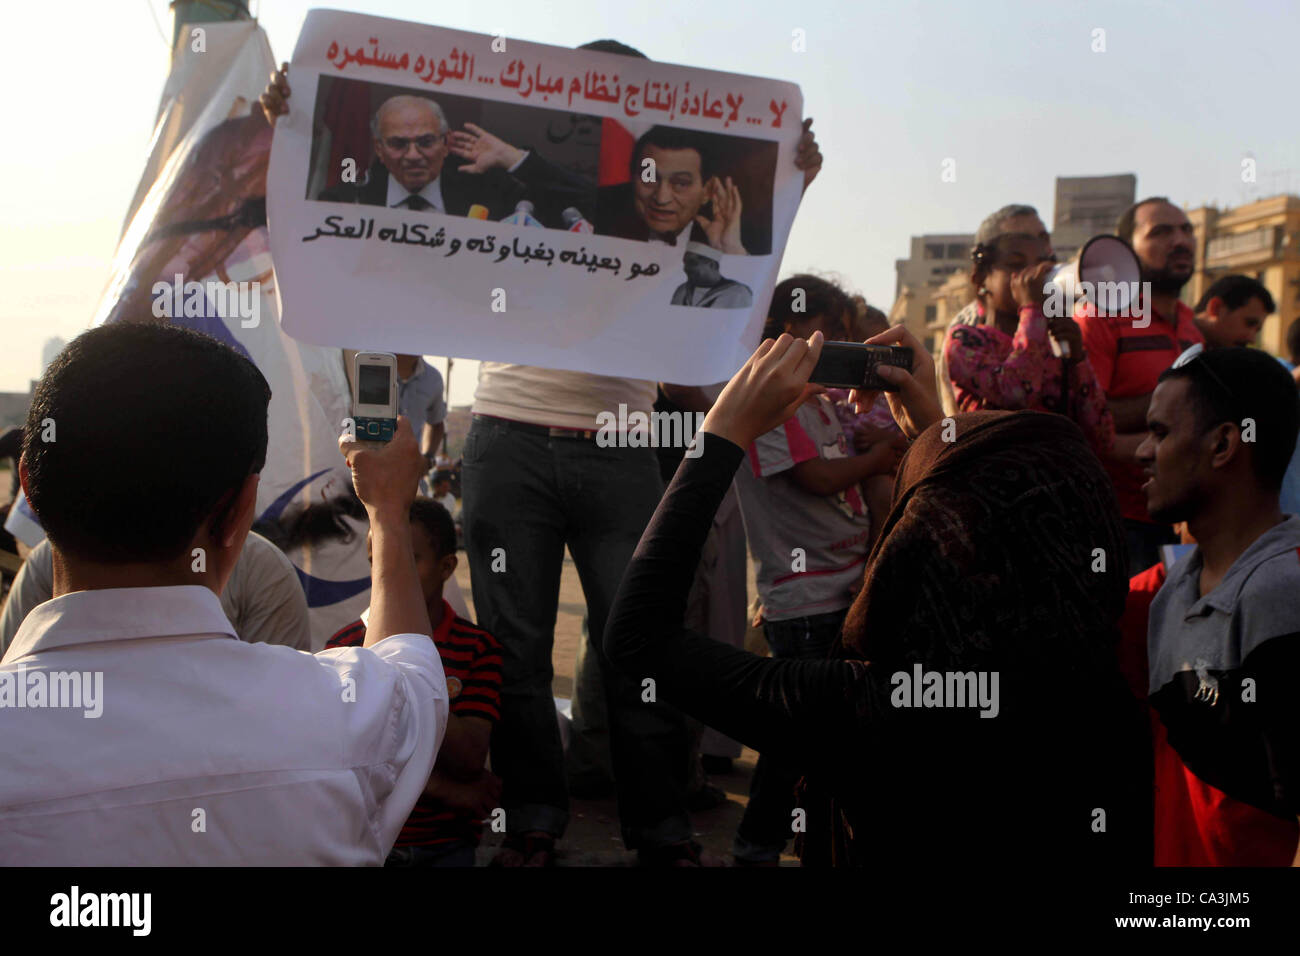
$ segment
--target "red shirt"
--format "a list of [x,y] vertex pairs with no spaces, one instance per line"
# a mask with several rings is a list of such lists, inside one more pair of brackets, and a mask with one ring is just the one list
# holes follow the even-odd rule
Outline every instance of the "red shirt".
[[[1100,317],[1086,302],[1080,306],[1075,317],[1081,327],[1083,340],[1096,379],[1109,400],[1150,394],[1155,388],[1159,376],[1181,353],[1194,344],[1205,341],[1195,324],[1193,311],[1179,301],[1173,323],[1151,310],[1150,324],[1145,327],[1135,327],[1136,319],[1128,314],[1115,317]],[[1145,480],[1141,467],[1134,463],[1120,463],[1105,459],[1104,464],[1113,482],[1123,517],[1151,523],[1141,487]]]
[[[500,644],[488,632],[458,616],[444,599],[442,619],[433,636],[440,655],[448,685],[450,713],[454,715],[480,717],[495,723],[500,719],[499,711],[502,661]],[[460,841],[476,846],[481,838],[482,823],[466,812],[450,809],[437,799],[422,794],[395,842],[396,847],[445,845]],[[360,619],[338,631],[327,643],[326,648],[360,646],[364,641],[367,627]]]
[[[1186,766],[1175,749],[1169,744],[1164,724],[1153,709],[1151,713],[1154,763],[1154,859],[1156,866],[1290,866],[1300,837],[1300,826],[1295,819],[1285,820],[1238,800],[1200,779]],[[1150,605],[1167,576],[1162,562],[1133,577],[1121,622],[1120,666],[1131,688],[1142,701],[1147,699],[1147,628]]]

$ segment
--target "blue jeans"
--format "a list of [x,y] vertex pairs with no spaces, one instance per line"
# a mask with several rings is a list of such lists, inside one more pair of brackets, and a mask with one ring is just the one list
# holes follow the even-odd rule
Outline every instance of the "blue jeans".
[[605,687],[611,754],[624,841],[630,849],[659,846],[690,839],[692,829],[685,805],[687,735],[683,715],[663,702],[643,702],[641,681],[610,666],[601,647],[605,622],[625,568],[664,490],[652,448],[601,448],[589,439],[547,436],[516,430],[501,422],[475,416],[465,443],[463,474],[463,521],[478,623],[497,637],[503,648],[501,719],[492,732],[491,767],[502,779],[507,832],[543,831],[561,837],[569,819],[562,749],[552,694],[552,656],[564,546],[573,556],[588,606],[588,655],[596,655]]
[[[794,790],[804,770],[790,761],[760,754],[751,783],[748,804],[738,828],[733,848],[736,858],[750,862],[769,862],[778,860],[793,832]],[[774,658],[787,659],[826,659],[838,636],[847,612],[846,608],[838,611],[780,621],[764,621],[764,632]],[[828,727],[825,732],[832,735],[837,729]]]

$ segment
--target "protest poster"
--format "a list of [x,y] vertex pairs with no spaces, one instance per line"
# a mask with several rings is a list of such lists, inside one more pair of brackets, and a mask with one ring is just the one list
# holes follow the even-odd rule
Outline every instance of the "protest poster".
[[697,385],[727,379],[755,348],[803,183],[793,159],[801,132],[802,97],[794,84],[340,12],[312,11],[306,19],[290,66],[291,109],[277,124],[268,175],[268,215],[282,328],[302,342],[350,348],[466,357]]

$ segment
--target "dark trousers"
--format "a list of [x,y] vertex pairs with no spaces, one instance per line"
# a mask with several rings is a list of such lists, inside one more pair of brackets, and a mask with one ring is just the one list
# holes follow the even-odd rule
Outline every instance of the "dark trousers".
[[664,489],[653,450],[645,448],[602,448],[589,439],[546,436],[510,428],[502,422],[475,417],[465,443],[463,519],[477,621],[503,644],[502,716],[492,735],[492,768],[502,779],[507,832],[543,831],[560,837],[568,824],[568,805],[563,756],[552,692],[552,656],[562,562],[566,545],[574,560],[588,606],[589,655],[597,657],[605,690],[611,751],[624,842],[630,849],[660,846],[689,839],[693,830],[685,807],[686,727],[681,713],[656,699],[635,675],[624,675],[609,664],[601,646],[606,619],[624,570]]
[[[735,857],[750,862],[768,862],[778,860],[787,840],[793,836],[794,789],[804,770],[788,760],[760,754],[750,786],[749,802],[737,831],[734,847]],[[846,609],[834,612],[780,621],[765,621],[764,630],[773,657],[787,659],[825,659],[838,636],[847,613]],[[827,728],[827,733],[835,733],[835,728]]]

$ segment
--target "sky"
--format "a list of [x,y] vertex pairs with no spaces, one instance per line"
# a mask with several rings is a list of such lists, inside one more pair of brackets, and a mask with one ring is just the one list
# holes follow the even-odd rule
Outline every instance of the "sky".
[[[1231,4],[1166,0],[984,0],[852,0],[713,0],[490,2],[433,5],[419,0],[354,0],[345,4],[250,0],[278,59],[288,60],[307,8],[331,7],[564,46],[608,36],[629,43],[657,61],[774,77],[800,84],[826,164],[803,199],[780,270],[831,272],[887,312],[894,297],[894,261],[907,256],[910,235],[974,231],[986,214],[1011,201],[1035,204],[1050,224],[1055,177],[1135,172],[1138,195],[1165,194],[1180,204],[1229,206],[1282,192],[1300,193],[1300,139],[1295,121],[1300,77],[1300,1],[1240,0]],[[2,61],[5,189],[0,202],[0,391],[22,391],[41,371],[41,346],[54,335],[68,340],[86,328],[102,293],[127,206],[144,165],[169,58],[171,19],[165,0],[68,0],[7,7],[8,44]],[[450,398],[458,406],[472,399],[474,363],[457,363]],[[1257,183],[1241,182],[1245,157],[1256,160]],[[807,49],[793,50],[795,30],[803,30]],[[941,176],[948,159],[956,177]]]

